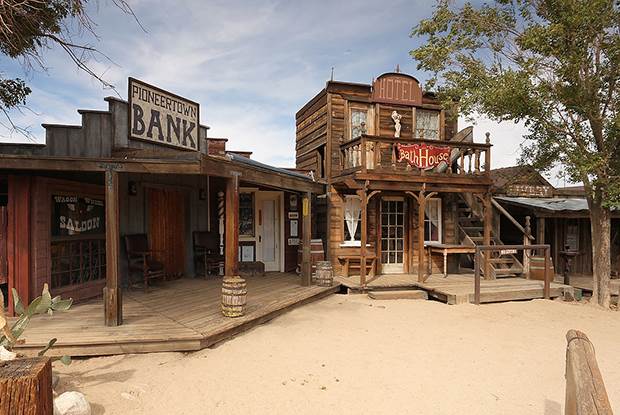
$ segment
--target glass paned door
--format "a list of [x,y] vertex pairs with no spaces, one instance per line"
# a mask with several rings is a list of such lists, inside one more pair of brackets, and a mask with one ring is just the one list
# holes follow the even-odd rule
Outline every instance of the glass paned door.
[[402,273],[404,260],[404,236],[405,228],[404,201],[400,200],[382,199],[381,206],[381,260],[383,273]]

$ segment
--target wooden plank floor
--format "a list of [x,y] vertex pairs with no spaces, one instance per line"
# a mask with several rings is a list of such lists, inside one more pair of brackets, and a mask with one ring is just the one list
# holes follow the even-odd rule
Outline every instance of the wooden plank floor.
[[53,336],[59,339],[49,355],[84,356],[167,351],[191,351],[207,347],[277,316],[295,307],[338,291],[340,287],[301,287],[298,275],[269,272],[265,277],[248,277],[248,294],[246,315],[239,318],[226,318],[220,313],[221,293],[221,279],[183,279],[151,287],[148,293],[138,290],[124,292],[123,304],[124,324],[117,327],[107,327],[103,325],[103,305],[100,299],[76,305],[66,312],[56,313],[52,316],[36,316],[30,324],[24,334],[27,343],[18,347],[20,353],[31,355],[42,348]]
[[[423,283],[417,283],[417,275],[409,274],[381,275],[367,285],[367,289],[363,289],[359,284],[359,276],[347,277],[336,277],[337,281],[352,292],[362,292],[372,289],[421,289],[427,292],[430,297],[450,304],[473,303],[474,299],[474,281],[473,274],[449,274],[447,278],[440,274],[433,274]],[[481,302],[484,303],[543,298],[543,281],[512,277],[513,278],[501,278],[494,280],[481,280]],[[571,289],[571,287],[556,283],[551,283],[551,298],[563,295],[564,291]]]

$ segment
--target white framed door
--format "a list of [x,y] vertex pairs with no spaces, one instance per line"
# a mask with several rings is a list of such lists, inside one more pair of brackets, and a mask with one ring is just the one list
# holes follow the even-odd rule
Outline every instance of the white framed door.
[[404,273],[405,226],[405,207],[403,198],[381,198],[381,269],[382,273]]
[[257,200],[257,216],[258,220],[257,227],[257,260],[265,263],[265,271],[280,271],[283,262],[282,255],[282,215],[281,215],[282,201],[281,192],[256,192]]

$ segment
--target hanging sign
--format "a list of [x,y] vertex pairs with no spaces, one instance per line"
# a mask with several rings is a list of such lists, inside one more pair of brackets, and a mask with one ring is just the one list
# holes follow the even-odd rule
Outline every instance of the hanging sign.
[[70,236],[86,234],[105,234],[105,209],[103,200],[86,197],[59,195],[54,195],[52,198],[52,236]]
[[129,113],[129,129],[131,138],[152,142],[156,144],[170,146],[187,150],[199,151],[199,104],[133,78],[129,78],[128,87]]
[[415,144],[405,145],[397,144],[398,158],[398,162],[405,160],[411,165],[423,169],[431,169],[443,162],[449,163],[451,148],[447,146],[439,146],[423,144]]

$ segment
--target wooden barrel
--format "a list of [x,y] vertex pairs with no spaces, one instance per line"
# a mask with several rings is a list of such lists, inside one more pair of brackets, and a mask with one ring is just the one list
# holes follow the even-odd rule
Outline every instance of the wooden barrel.
[[227,317],[239,317],[244,315],[247,296],[247,285],[245,280],[236,276],[234,277],[227,277],[223,279],[222,286],[222,314]]
[[333,284],[333,270],[331,262],[327,261],[317,261],[316,266],[316,282],[318,286],[325,287],[331,287]]
[[[529,278],[531,279],[544,281],[544,262],[545,260],[544,256],[530,256],[530,271]],[[550,257],[549,264],[551,276],[550,277],[553,282],[554,274],[554,268],[552,259]]]
[[[320,239],[312,239],[311,241],[310,248],[311,252],[310,253],[312,267],[312,271],[313,275],[315,274],[317,261],[324,261],[325,257],[322,240]],[[298,269],[301,270],[301,267],[303,255],[303,244],[304,243],[300,242],[298,250]]]

